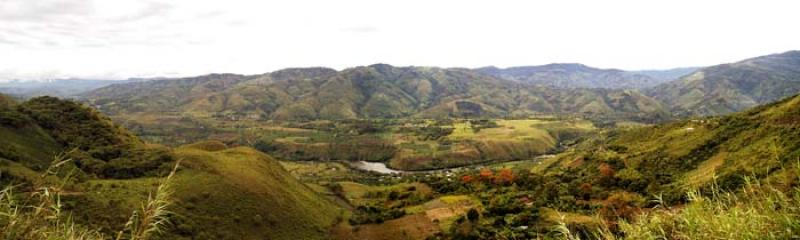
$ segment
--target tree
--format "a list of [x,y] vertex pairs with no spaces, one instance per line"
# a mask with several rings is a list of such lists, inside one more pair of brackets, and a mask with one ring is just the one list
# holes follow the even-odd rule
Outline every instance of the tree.
[[598,167],[598,168],[602,176],[603,175],[605,177],[613,177],[615,173],[615,171],[611,165],[604,163]]
[[479,177],[480,180],[486,182],[493,180],[494,176],[493,170],[486,168],[480,170]]
[[480,216],[479,212],[476,209],[472,208],[467,213],[467,219],[471,222],[476,222],[478,219],[479,221]]
[[514,180],[514,175],[512,170],[510,169],[503,169],[497,172],[499,173],[495,176],[494,181],[495,184],[509,184],[513,182]]

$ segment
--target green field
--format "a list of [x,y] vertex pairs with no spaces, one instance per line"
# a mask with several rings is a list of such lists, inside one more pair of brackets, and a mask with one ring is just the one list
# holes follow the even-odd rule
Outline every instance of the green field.
[[[557,152],[560,144],[567,144],[596,130],[591,121],[574,118],[553,118],[509,120],[501,119],[470,120],[464,119],[442,120],[423,119],[365,120],[347,120],[297,121],[291,122],[246,120],[226,121],[213,118],[196,118],[166,117],[165,126],[161,126],[156,116],[144,115],[122,115],[119,119],[150,140],[162,140],[166,142],[192,142],[203,139],[219,140],[231,146],[244,145],[253,146],[266,153],[283,160],[338,160],[355,161],[359,160],[387,162],[390,167],[403,170],[420,170],[456,167],[482,163],[529,159],[542,154]],[[178,123],[173,121],[180,121],[194,127],[179,129],[170,126]],[[159,133],[157,129],[174,129],[185,134]],[[182,135],[185,139],[175,139]]]

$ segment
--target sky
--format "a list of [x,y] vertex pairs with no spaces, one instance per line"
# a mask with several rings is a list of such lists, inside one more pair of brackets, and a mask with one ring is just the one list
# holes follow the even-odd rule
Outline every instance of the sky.
[[104,0],[0,0],[0,81],[12,79],[33,80],[65,78],[123,79],[131,77],[175,77],[219,73],[259,74],[284,68],[322,66],[338,69],[380,63],[402,66],[476,67],[491,65],[501,67],[577,62],[596,67],[633,70],[715,65],[768,54],[800,49],[800,34],[798,30],[800,1],[759,0],[755,1],[643,0],[618,1],[578,0],[541,1],[401,0],[307,0],[273,1],[228,0],[222,1],[174,0],[153,1]]

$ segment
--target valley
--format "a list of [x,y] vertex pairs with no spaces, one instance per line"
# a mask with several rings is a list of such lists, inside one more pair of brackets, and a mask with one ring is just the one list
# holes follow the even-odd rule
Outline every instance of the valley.
[[[70,234],[62,225],[98,240],[124,235],[123,239],[627,239],[713,239],[731,232],[754,239],[788,239],[800,232],[800,194],[800,101],[794,75],[800,65],[796,51],[710,67],[642,73],[565,64],[534,67],[465,69],[459,68],[401,67],[379,64],[336,70],[324,68],[296,68],[255,75],[217,74],[187,78],[131,81],[88,90],[75,98],[0,96],[0,184],[0,239],[36,239],[49,234]],[[139,229],[136,223],[153,222],[157,233]]]
[[[253,147],[280,159],[299,161],[325,161],[329,160],[383,162],[390,168],[400,170],[426,170],[457,167],[481,163],[531,159],[541,155],[557,152],[580,138],[597,130],[591,121],[576,118],[502,119],[368,119],[301,121],[250,121],[219,119],[190,120],[182,124],[186,129],[177,129],[170,127],[176,124],[159,116],[157,120],[145,118],[122,118],[117,121],[144,139],[161,144],[189,143],[204,140],[216,140],[231,145],[244,145]],[[162,128],[169,131],[159,132]],[[193,126],[192,121],[199,123]]]

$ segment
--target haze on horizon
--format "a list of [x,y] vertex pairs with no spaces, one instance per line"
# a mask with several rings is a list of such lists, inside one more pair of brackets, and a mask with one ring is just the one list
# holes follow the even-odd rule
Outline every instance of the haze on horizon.
[[502,67],[574,62],[596,67],[632,70],[714,65],[762,55],[800,49],[800,32],[795,29],[800,16],[795,13],[800,6],[796,1],[635,1],[495,1],[491,3],[476,1],[333,1],[315,0],[255,2],[240,0],[214,2],[182,0],[166,1],[5,0],[0,4],[0,80],[71,78],[122,79],[131,77],[186,76],[223,72],[255,74],[291,67],[325,66],[339,69],[376,63],[385,63],[402,66],[479,67],[491,65]]

